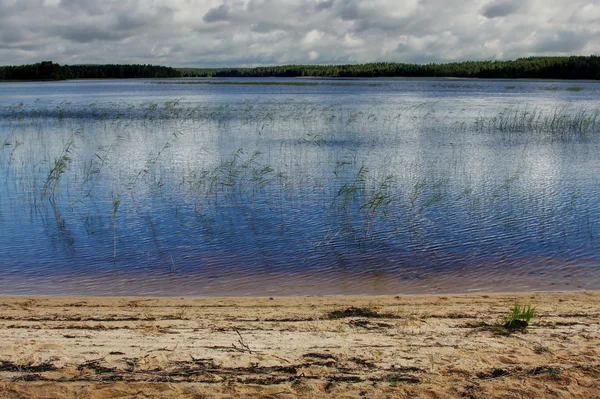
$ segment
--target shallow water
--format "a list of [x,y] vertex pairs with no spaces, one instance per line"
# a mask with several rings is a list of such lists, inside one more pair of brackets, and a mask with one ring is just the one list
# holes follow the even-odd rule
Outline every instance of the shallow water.
[[0,83],[0,293],[4,295],[262,295],[365,294],[600,289],[600,134],[600,84],[593,82],[529,81],[476,81],[452,79],[300,80],[318,85],[287,85],[299,79],[265,79],[270,85],[243,84],[258,81],[239,79],[240,85],[162,84],[145,80]]

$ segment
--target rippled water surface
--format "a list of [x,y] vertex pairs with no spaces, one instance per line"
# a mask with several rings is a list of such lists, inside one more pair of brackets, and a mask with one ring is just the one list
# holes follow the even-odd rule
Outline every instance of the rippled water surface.
[[600,289],[600,84],[592,82],[534,81],[493,81],[442,79],[313,80],[309,79],[235,80],[238,84],[207,84],[203,81],[89,81],[0,83],[0,295],[274,295],[365,294]]

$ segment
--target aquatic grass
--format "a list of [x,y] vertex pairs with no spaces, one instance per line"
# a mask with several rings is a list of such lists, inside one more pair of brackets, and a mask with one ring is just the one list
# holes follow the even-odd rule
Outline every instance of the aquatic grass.
[[42,196],[48,196],[48,198],[51,202],[55,202],[55,195],[61,178],[66,171],[72,160],[71,154],[74,146],[75,138],[75,133],[69,137],[61,153],[54,161],[49,171],[42,189]]
[[501,185],[495,189],[492,193],[493,197],[497,197],[504,191],[510,190],[514,182],[518,181],[519,177],[520,177],[518,173],[514,175],[506,177],[502,185]]
[[69,106],[71,103],[65,100],[66,101],[63,101],[55,107],[55,111],[57,115],[57,117],[61,122],[65,117],[65,106]]
[[[198,231],[225,229],[221,219],[232,219],[242,228],[278,213],[282,216],[277,227],[285,234],[305,221],[302,214],[286,212],[310,194],[321,209],[322,220],[312,221],[319,233],[308,238],[310,244],[324,236],[321,245],[330,243],[331,253],[338,252],[341,265],[351,257],[346,256],[354,251],[363,255],[373,248],[426,248],[426,242],[454,221],[445,219],[449,210],[464,205],[466,224],[471,218],[486,221],[485,211],[498,215],[506,200],[529,202],[502,180],[482,183],[486,189],[469,187],[456,190],[455,177],[461,178],[455,168],[451,181],[446,175],[431,175],[429,170],[410,170],[411,166],[404,158],[410,156],[400,145],[416,136],[412,136],[414,126],[422,125],[420,133],[439,122],[442,128],[449,126],[428,104],[394,110],[390,112],[288,100],[285,104],[250,102],[234,106],[211,105],[191,108],[175,100],[135,107],[135,114],[125,122],[90,117],[48,124],[42,118],[26,125],[40,142],[26,140],[26,148],[43,147],[52,142],[41,134],[50,128],[59,130],[59,138],[68,136],[73,128],[95,126],[97,135],[86,130],[86,140],[98,140],[100,144],[74,148],[66,154],[69,159],[56,184],[56,199],[73,187],[80,188],[80,200],[75,211],[92,213],[97,199],[107,205],[112,199],[103,190],[126,190],[139,201],[140,215],[150,204],[143,202],[156,199],[168,205],[162,209],[174,218],[173,227],[187,229],[191,223],[186,218],[186,205],[197,211]],[[207,134],[219,134],[234,131],[233,140],[215,149],[207,143],[207,156],[194,153],[182,160],[179,151],[201,142],[203,147]],[[393,166],[369,152],[389,145],[399,148]],[[20,180],[20,198],[26,198],[29,183],[34,188],[39,201],[39,182]],[[530,126],[539,126],[554,109],[538,109]],[[529,137],[556,138],[541,131],[523,131],[524,142],[531,143]],[[499,131],[484,116],[481,133],[493,135]],[[55,211],[58,220],[71,217],[71,226],[80,222],[64,208],[62,215]],[[500,217],[502,223],[513,223],[520,214],[511,210],[509,215]],[[17,159],[31,171],[37,167],[18,152]],[[459,166],[464,164],[466,155],[459,150],[453,158]],[[468,137],[474,129],[468,122],[458,133]],[[110,235],[110,225],[95,227],[90,235],[101,231]],[[564,203],[555,207],[548,223],[553,223]],[[117,213],[113,210],[113,234],[116,238]],[[24,129],[25,125],[11,121],[10,129]],[[120,146],[115,134],[121,135],[127,146]],[[438,129],[425,133],[437,140]],[[13,144],[22,138],[11,134],[9,142]],[[510,132],[512,126],[508,119],[503,132]],[[595,234],[593,215],[588,230]],[[559,127],[562,114],[558,111],[555,124]],[[265,154],[256,149],[264,149],[267,142],[270,147]],[[186,133],[184,140],[179,140],[178,131]],[[40,178],[43,183],[47,170],[43,168]],[[119,233],[124,234],[124,225],[119,221]],[[500,141],[514,136],[498,135]],[[568,108],[565,114],[573,115],[574,109]],[[49,159],[59,150],[44,155]],[[138,119],[140,114],[146,114],[148,119]],[[116,240],[112,257],[116,259]],[[306,159],[315,169],[307,168]],[[510,190],[515,196],[503,195]],[[149,140],[138,145],[137,140]],[[240,215],[252,215],[240,220]]]
[[479,84],[469,83],[446,83],[442,84],[434,84],[433,87],[437,87],[451,89],[471,89],[482,88],[483,86]]
[[118,134],[114,142],[107,147],[101,146],[98,147],[98,152],[95,152],[90,160],[84,164],[84,178],[80,186],[81,190],[81,198],[84,199],[91,196],[91,194],[94,190],[100,178],[102,170],[104,169],[107,164],[108,158],[115,148],[118,143],[124,141],[124,137],[122,135]]
[[375,227],[374,224],[378,217],[387,217],[389,208],[392,204],[393,200],[389,192],[389,187],[394,181],[394,177],[388,174],[380,183],[378,188],[371,195],[367,197],[365,202],[359,206],[358,211],[362,212],[363,224],[361,228],[365,239],[372,236]]
[[571,195],[571,196],[568,203],[564,205],[563,210],[562,208],[561,214],[563,215],[571,213],[575,209],[577,201],[581,198],[581,191],[577,188]]
[[547,135],[551,140],[586,139],[592,135],[598,133],[599,128],[598,123],[600,115],[600,109],[573,109],[565,107],[559,107],[549,110],[544,110],[536,107],[530,108],[509,107],[504,109],[495,116],[488,118],[478,117],[475,122],[475,129],[481,131],[498,131],[508,133],[524,133],[542,135]]
[[430,224],[430,216],[443,213],[443,204],[449,197],[447,193],[449,182],[448,177],[441,177],[433,180],[418,178],[408,196],[396,189],[397,175],[386,172],[385,168],[372,169],[368,167],[364,160],[357,159],[357,152],[348,152],[337,162],[333,171],[332,192],[328,207],[331,218],[330,227],[326,230],[323,238],[316,243],[315,247],[335,245],[341,239],[350,241],[357,246],[385,245],[404,231],[411,231],[416,234],[423,229],[422,223]]
[[343,129],[352,126],[373,130],[392,128],[402,119],[407,119],[414,115],[413,121],[419,120],[421,107],[411,106],[400,109],[393,115],[382,113],[376,105],[366,111],[356,110],[333,104],[323,104],[290,100],[280,103],[266,103],[258,101],[251,101],[235,107],[228,104],[202,104],[195,106],[183,104],[180,98],[162,104],[151,102],[120,108],[116,105],[103,107],[93,103],[86,106],[67,106],[60,109],[33,104],[0,107],[0,115],[10,123],[26,120],[30,123],[43,124],[55,122],[84,123],[95,121],[105,121],[116,126],[137,121],[152,123],[157,120],[173,120],[212,123],[223,125],[236,122],[244,124],[254,123],[260,131],[275,124],[300,123],[308,129],[312,126],[328,125],[333,129]]
[[298,143],[301,144],[313,144],[319,146],[323,145],[326,142],[322,135],[318,133],[307,133],[307,134],[299,139],[298,138]]
[[272,184],[276,180],[280,182],[285,178],[285,174],[277,173],[273,167],[262,160],[262,152],[258,151],[249,152],[243,148],[238,148],[235,152],[221,162],[211,170],[204,170],[194,173],[190,178],[193,189],[197,191],[196,200],[196,209],[198,209],[197,201],[202,198],[216,207],[228,201],[235,203],[245,203],[252,204],[255,200],[257,195]]
[[143,177],[147,175],[159,161],[166,151],[173,146],[174,141],[178,140],[183,133],[177,130],[170,134],[168,139],[164,143],[160,149],[155,153],[151,153],[148,159],[147,159],[145,167],[143,169],[139,170],[134,179],[129,185],[130,190],[134,190],[133,189]]
[[444,200],[447,196],[443,190],[448,185],[448,178],[439,178],[432,181],[427,181],[427,179],[421,178],[414,182],[409,197],[409,216],[408,220],[410,224],[420,215],[428,209],[432,207],[436,204]]
[[[14,142],[11,142],[7,139],[3,142],[2,149],[7,149],[12,146],[12,150],[10,152],[8,156],[7,164],[9,165],[14,161],[14,157],[15,153],[23,144],[18,138],[15,138]],[[7,173],[7,177],[9,172],[9,171],[8,167],[6,171]]]
[[229,81],[219,80],[215,81],[207,80],[201,81],[170,81],[148,82],[150,84],[173,85],[240,85],[263,86],[340,86],[363,86],[372,87],[387,86],[390,84],[378,83],[368,83],[332,82],[320,82],[280,81]]
[[116,265],[117,249],[117,215],[119,207],[121,203],[121,201],[119,195],[118,195],[113,199],[112,204],[112,216],[111,216],[113,223],[113,261]]

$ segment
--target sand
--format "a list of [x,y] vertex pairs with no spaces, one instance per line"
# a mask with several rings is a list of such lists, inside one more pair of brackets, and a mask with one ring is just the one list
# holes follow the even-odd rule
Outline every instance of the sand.
[[[0,297],[0,398],[498,398],[600,398],[600,292],[573,292],[567,293],[476,294],[472,295],[355,297],[194,298],[84,297]],[[539,314],[524,331],[508,332],[500,326],[515,301],[536,305]]]

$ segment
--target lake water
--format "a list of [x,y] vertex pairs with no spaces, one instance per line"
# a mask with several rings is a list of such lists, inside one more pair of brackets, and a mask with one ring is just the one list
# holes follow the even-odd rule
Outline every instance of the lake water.
[[447,293],[462,292],[600,289],[600,82],[427,79],[228,79],[238,84],[206,84],[206,80],[151,81],[147,80],[0,83],[0,295],[269,295]]

